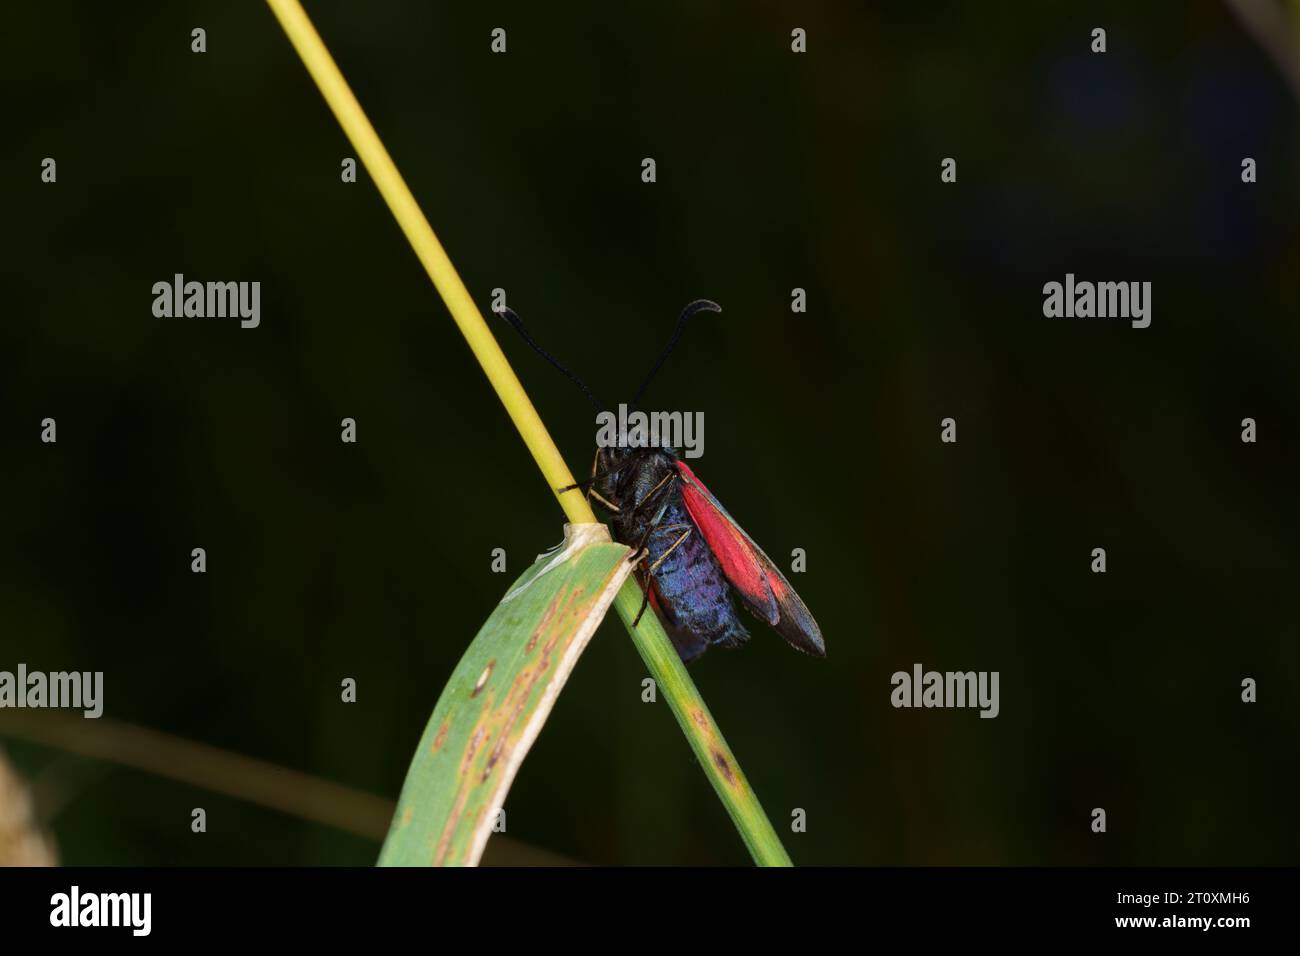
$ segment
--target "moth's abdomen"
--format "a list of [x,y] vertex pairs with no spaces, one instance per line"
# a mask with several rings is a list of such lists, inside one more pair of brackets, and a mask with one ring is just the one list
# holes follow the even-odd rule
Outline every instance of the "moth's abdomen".
[[[659,528],[647,543],[647,566],[651,566],[667,553],[667,557],[654,573],[656,588],[663,608],[673,625],[691,634],[704,643],[734,646],[747,640],[750,636],[738,617],[723,573],[703,536],[691,520],[679,496],[675,494],[666,510]],[[692,529],[689,535],[674,551],[668,552],[687,528]]]

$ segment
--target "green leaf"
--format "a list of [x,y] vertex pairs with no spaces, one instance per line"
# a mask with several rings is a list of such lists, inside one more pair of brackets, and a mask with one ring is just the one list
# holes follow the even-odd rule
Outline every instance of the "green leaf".
[[611,541],[606,527],[598,524],[567,524],[563,546],[542,556],[509,588],[460,661],[438,701],[409,768],[397,809],[378,861],[380,865],[477,865],[513,778],[551,710],[556,697],[630,571],[629,548]]

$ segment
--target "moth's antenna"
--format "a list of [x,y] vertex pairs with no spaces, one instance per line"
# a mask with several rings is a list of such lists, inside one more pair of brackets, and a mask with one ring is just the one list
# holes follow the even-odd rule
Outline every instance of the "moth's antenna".
[[631,405],[635,407],[639,402],[642,395],[680,339],[687,323],[690,318],[701,311],[722,312],[721,307],[716,303],[706,299],[699,299],[688,304],[679,316],[672,336],[633,398]]
[[527,331],[518,315],[512,310],[507,307],[497,312],[509,323],[528,345],[564,375],[576,384],[592,403],[598,411],[603,411],[605,407],[594,395],[581,379],[546,351],[540,347]]

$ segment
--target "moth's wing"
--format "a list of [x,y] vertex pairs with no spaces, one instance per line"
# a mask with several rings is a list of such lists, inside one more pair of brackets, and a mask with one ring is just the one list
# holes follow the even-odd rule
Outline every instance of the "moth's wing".
[[678,625],[666,605],[660,598],[656,586],[652,582],[650,590],[650,607],[658,616],[671,642],[684,662],[689,663],[703,654],[708,648],[709,644],[703,637]]
[[694,474],[687,464],[679,459],[677,463],[683,499],[691,518],[701,532],[722,569],[725,577],[751,612],[774,627],[785,640],[797,649],[818,657],[825,657],[825,645],[819,628],[806,606],[776,566],[733,519]]
[[780,610],[766,568],[772,564],[761,551],[698,480],[685,462],[678,460],[677,465],[682,486],[682,496],[688,512],[717,560],[727,580],[740,596],[747,608],[758,617],[775,627],[780,619]]

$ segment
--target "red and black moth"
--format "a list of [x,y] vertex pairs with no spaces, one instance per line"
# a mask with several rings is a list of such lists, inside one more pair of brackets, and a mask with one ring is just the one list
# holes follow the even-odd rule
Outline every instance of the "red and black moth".
[[[640,612],[652,606],[683,660],[692,661],[711,646],[736,647],[750,638],[732,600],[733,592],[753,615],[774,628],[793,648],[818,657],[826,656],[822,634],[811,613],[782,573],[732,517],[672,448],[638,447],[598,448],[591,477],[560,492],[584,492],[609,511],[614,539],[633,548],[638,577],[647,595]],[[698,299],[683,310],[670,340],[633,399],[634,406],[679,339],[689,318],[702,311],[722,311],[714,302]],[[583,382],[533,341],[516,314],[507,309],[501,313],[532,348],[578,385],[598,409],[603,408]]]

